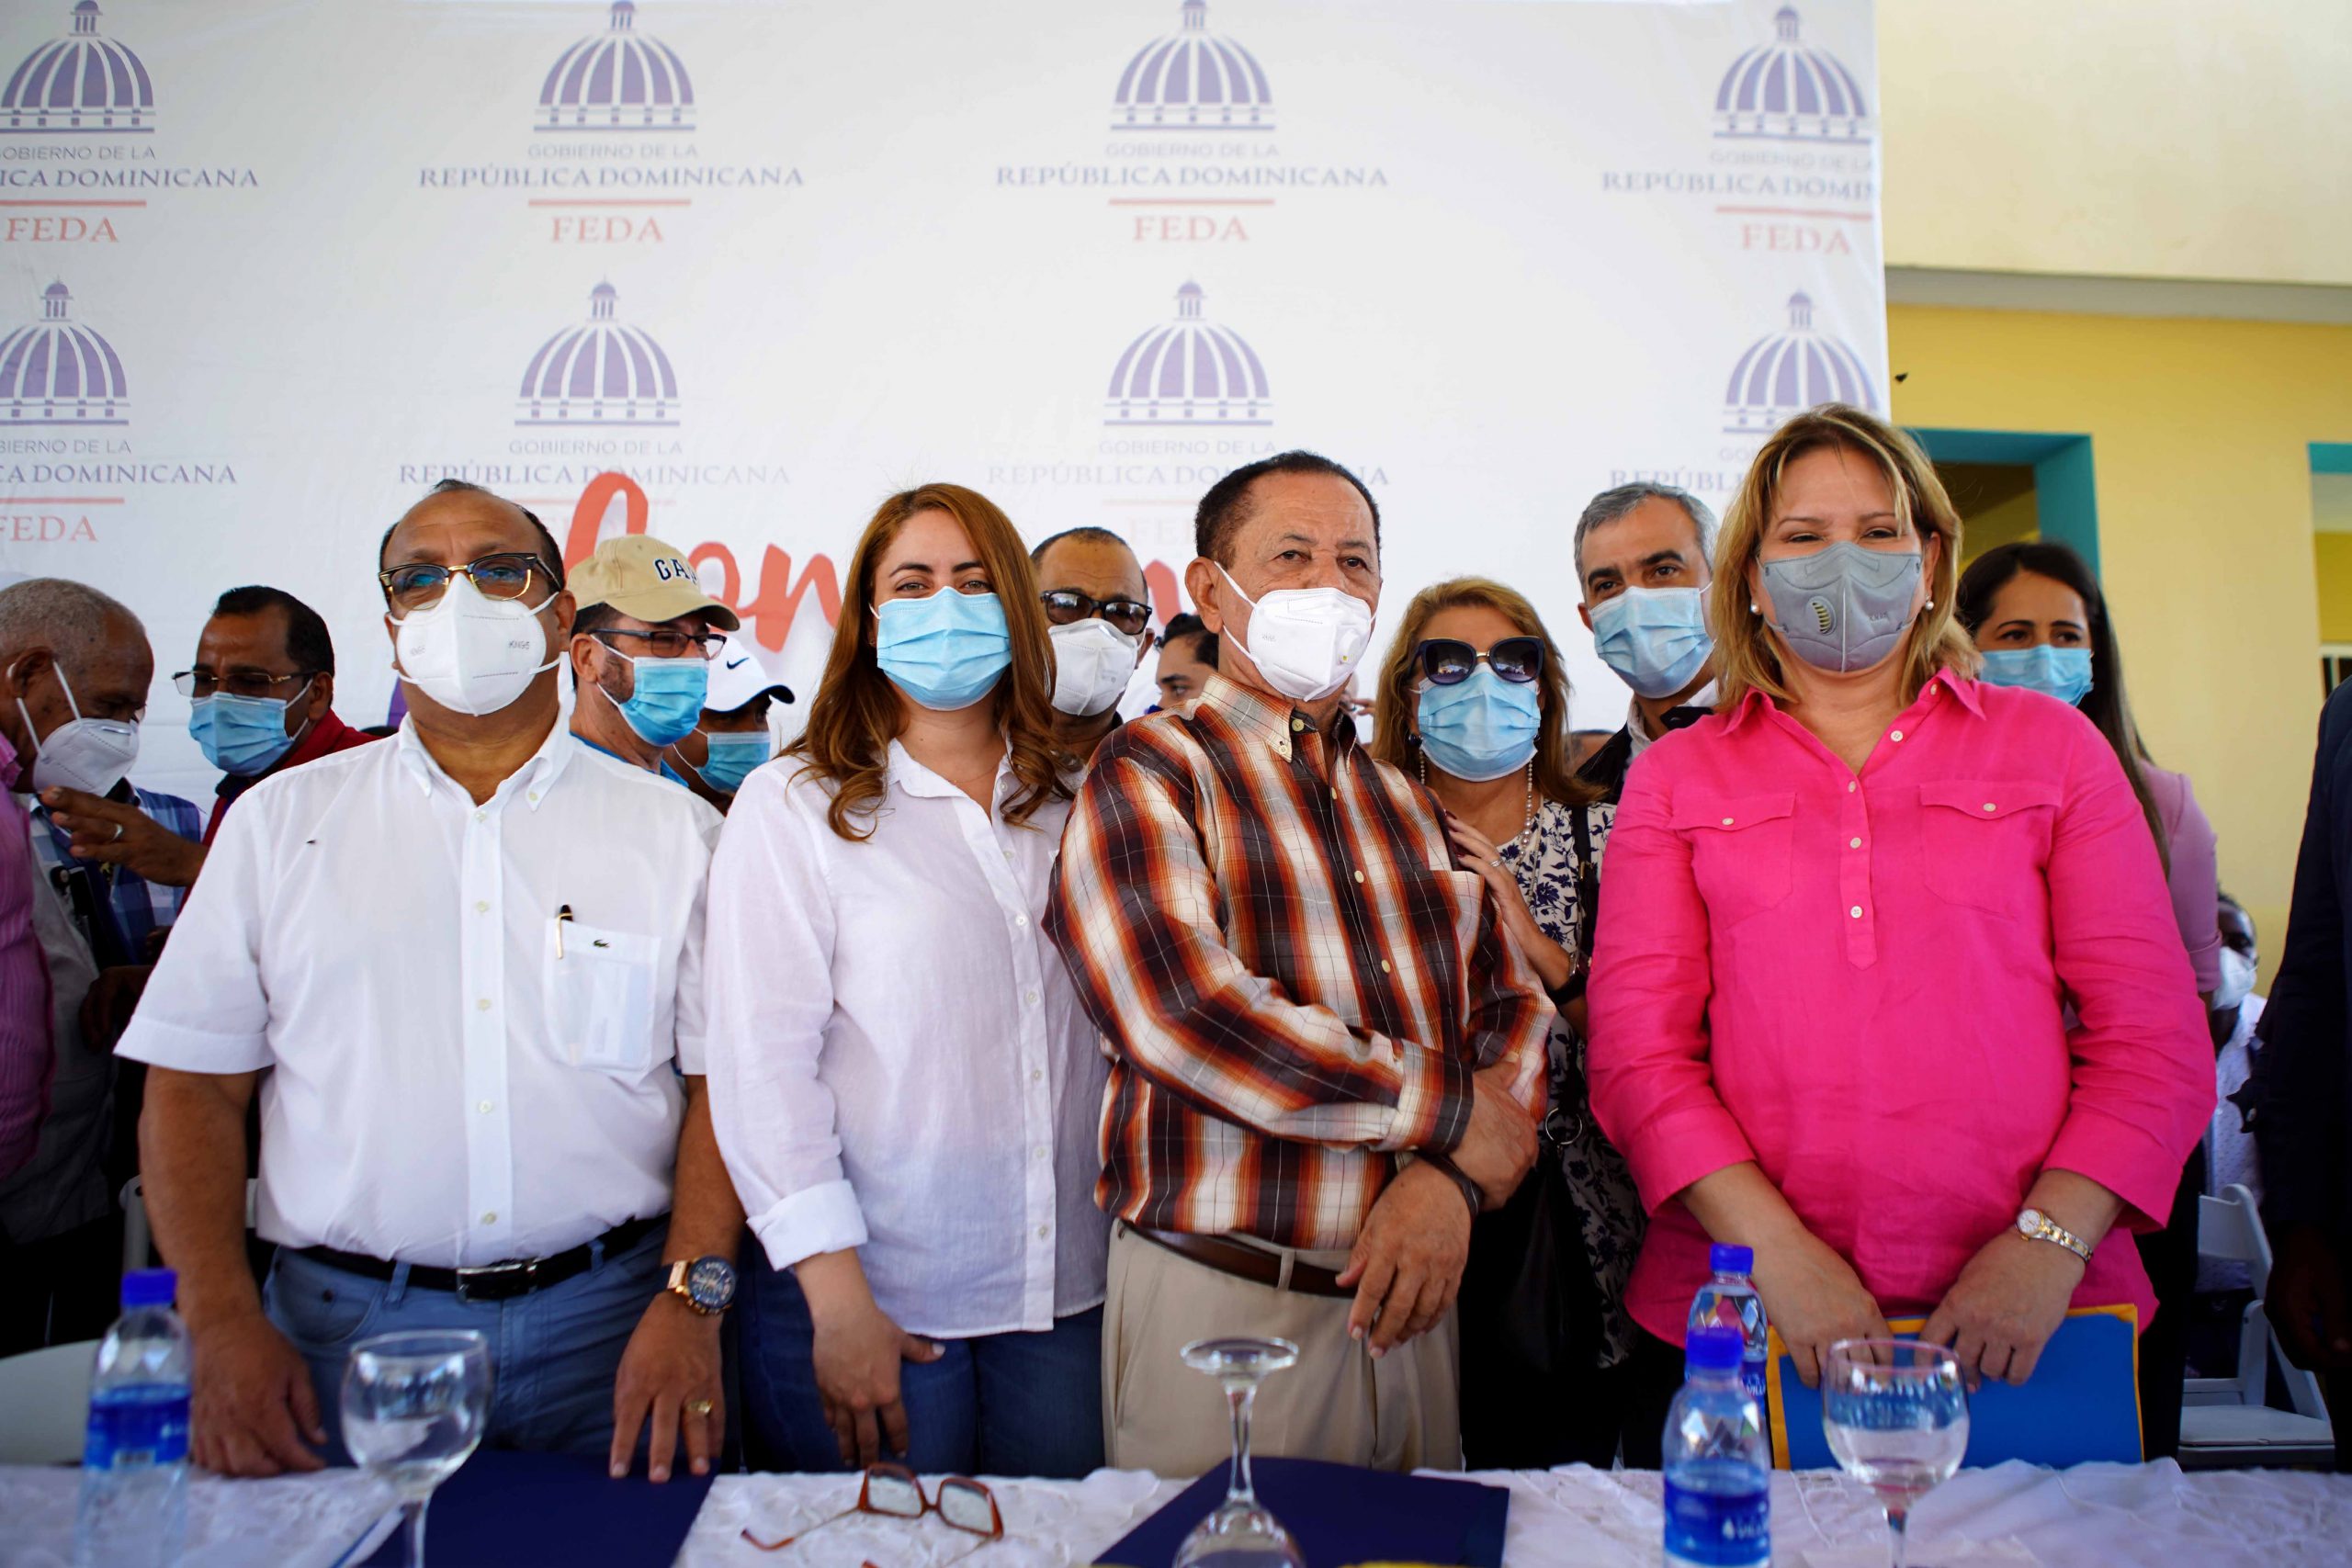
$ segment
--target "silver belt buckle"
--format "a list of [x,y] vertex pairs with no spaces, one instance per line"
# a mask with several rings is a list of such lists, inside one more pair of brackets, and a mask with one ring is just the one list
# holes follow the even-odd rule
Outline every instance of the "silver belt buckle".
[[530,1260],[457,1269],[456,1298],[460,1302],[502,1301],[529,1293],[535,1288],[541,1260]]

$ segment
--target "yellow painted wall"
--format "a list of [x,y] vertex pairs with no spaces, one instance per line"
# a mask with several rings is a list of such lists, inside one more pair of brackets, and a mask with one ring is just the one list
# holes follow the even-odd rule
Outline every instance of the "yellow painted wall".
[[2320,691],[2316,660],[2320,631],[2315,583],[2309,441],[2352,441],[2352,328],[2265,322],[2101,317],[1902,306],[1889,310],[1895,417],[1916,426],[2088,434],[2093,442],[2102,567],[2143,729],[2161,763],[2188,773],[2220,835],[2222,882],[2257,918],[2269,967],[2278,953],[2308,784]]
[[2324,641],[2335,644],[2352,644],[2352,534],[2325,532],[2313,535],[2320,636]]
[[2326,0],[1878,0],[1875,12],[1883,118],[1884,254],[1892,266],[2352,285],[2352,136],[2346,113],[2352,75],[2352,3]]

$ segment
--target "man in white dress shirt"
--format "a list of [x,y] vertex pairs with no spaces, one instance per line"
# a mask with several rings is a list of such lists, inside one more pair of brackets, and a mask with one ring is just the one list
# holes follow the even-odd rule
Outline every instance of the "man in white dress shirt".
[[[701,946],[707,859],[721,818],[684,789],[583,747],[559,721],[556,668],[574,613],[554,543],[530,513],[478,488],[447,483],[402,516],[382,541],[379,579],[410,717],[397,737],[264,780],[226,821],[119,1053],[153,1066],[141,1137],[147,1204],[196,1344],[192,1457],[234,1476],[311,1469],[342,1455],[335,1407],[343,1359],[362,1336],[409,1328],[481,1330],[496,1363],[490,1445],[602,1454],[623,1474],[650,1416],[650,1473],[665,1480],[680,1437],[697,1474],[715,1458],[721,1435],[719,1315],[729,1300],[741,1212],[718,1156],[702,1092]],[[244,1115],[260,1081],[259,1234],[280,1249],[258,1293],[243,1249]]]

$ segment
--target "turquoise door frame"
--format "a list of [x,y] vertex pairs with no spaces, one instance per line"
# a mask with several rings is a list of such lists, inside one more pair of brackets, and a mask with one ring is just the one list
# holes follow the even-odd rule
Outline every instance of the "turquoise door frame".
[[2309,446],[2310,464],[2312,473],[2336,475],[2352,474],[2352,443],[2311,442]]
[[1952,463],[2031,467],[2035,475],[2035,499],[2041,537],[2070,546],[2098,572],[2099,562],[2097,503],[2091,438],[2086,435],[1927,428],[1909,429],[1933,461]]

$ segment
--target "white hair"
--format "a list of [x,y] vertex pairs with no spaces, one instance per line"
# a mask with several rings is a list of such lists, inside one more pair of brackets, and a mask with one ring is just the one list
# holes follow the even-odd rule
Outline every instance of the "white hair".
[[5,666],[28,649],[46,648],[71,676],[85,671],[103,655],[112,640],[109,632],[126,624],[143,642],[144,626],[129,607],[105,592],[83,583],[61,578],[34,578],[0,588],[0,666]]

